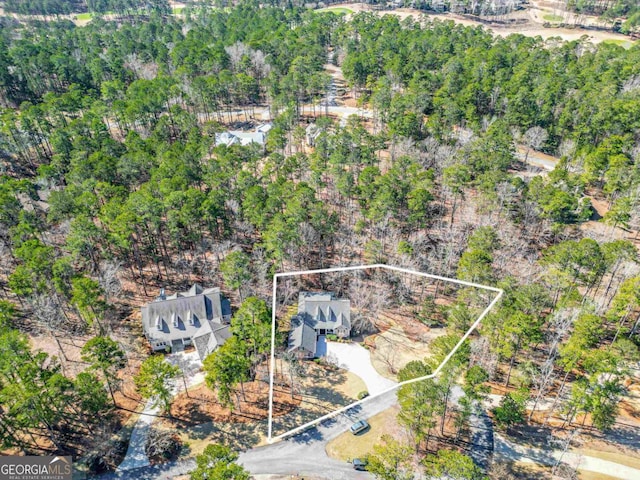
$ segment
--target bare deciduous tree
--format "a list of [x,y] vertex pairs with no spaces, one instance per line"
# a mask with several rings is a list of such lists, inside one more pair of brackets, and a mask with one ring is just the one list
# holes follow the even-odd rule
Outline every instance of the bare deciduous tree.
[[109,261],[104,261],[99,265],[98,280],[99,284],[104,292],[105,301],[109,302],[113,298],[118,297],[122,292],[122,286],[119,277],[122,267],[121,262]]
[[527,161],[531,149],[540,150],[547,140],[548,138],[548,132],[543,128],[539,126],[535,126],[530,128],[525,132],[523,136],[523,140],[525,144],[528,148],[525,157],[525,162]]
[[64,360],[61,364],[64,370],[65,365],[64,361],[68,359],[60,341],[58,334],[64,331],[64,327],[66,319],[61,311],[60,307],[56,302],[53,297],[46,295],[36,295],[30,299],[30,304],[33,310],[34,317],[40,325],[44,327],[55,340],[62,359]]
[[489,341],[486,337],[481,337],[479,338],[475,338],[471,341],[470,348],[470,354],[469,367],[477,365],[483,368],[488,373],[490,378],[494,376],[497,368],[498,360],[498,355],[492,351]]

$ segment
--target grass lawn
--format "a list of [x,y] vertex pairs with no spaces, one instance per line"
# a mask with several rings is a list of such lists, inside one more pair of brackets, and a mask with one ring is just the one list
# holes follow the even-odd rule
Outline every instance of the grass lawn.
[[349,14],[353,13],[353,10],[343,7],[329,7],[325,8],[316,10],[319,12],[330,12],[338,15],[341,14]]
[[552,14],[544,14],[543,17],[543,19],[551,22],[561,22],[563,19],[563,17],[558,15]]
[[173,10],[172,13],[176,15],[181,15],[185,7],[176,7],[171,10]]
[[85,13],[80,13],[75,15],[78,20],[90,20],[92,17],[92,13],[87,12]]
[[587,470],[578,470],[578,478],[581,480],[621,480],[617,477],[612,477],[608,475],[604,475],[600,473],[590,472],[585,471]]
[[326,447],[326,451],[329,457],[344,461],[355,458],[363,458],[367,453],[372,452],[374,444],[381,443],[381,437],[386,434],[393,435],[400,431],[396,418],[399,411],[399,407],[395,406],[367,419],[371,427],[369,430],[359,435],[354,435],[348,431],[342,434],[328,443]]
[[637,43],[631,40],[615,39],[607,39],[602,42],[603,43],[612,44],[616,45],[621,46],[626,49],[632,48],[630,47]]
[[598,458],[615,463],[638,469],[640,469],[640,458],[634,457],[625,453],[611,452],[589,449],[579,448],[581,449],[572,449],[572,452],[583,455]]
[[581,480],[619,480],[619,478],[614,476],[604,475],[600,473],[578,470],[578,478]]

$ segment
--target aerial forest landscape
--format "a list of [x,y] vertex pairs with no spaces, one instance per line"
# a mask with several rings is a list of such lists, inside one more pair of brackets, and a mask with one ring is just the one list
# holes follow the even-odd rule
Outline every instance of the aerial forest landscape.
[[350,3],[279,1],[56,0],[0,1],[0,458],[72,458],[73,478],[199,480],[640,479],[640,7],[635,0],[429,0]]

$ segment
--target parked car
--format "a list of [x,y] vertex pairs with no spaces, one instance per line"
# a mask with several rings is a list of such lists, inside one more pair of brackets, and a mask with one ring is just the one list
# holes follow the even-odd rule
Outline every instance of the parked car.
[[366,471],[368,463],[367,463],[366,459],[362,459],[356,458],[352,460],[353,469],[361,471]]
[[350,428],[351,433],[355,435],[362,432],[366,430],[370,427],[367,421],[363,420],[359,420],[359,421],[354,423]]

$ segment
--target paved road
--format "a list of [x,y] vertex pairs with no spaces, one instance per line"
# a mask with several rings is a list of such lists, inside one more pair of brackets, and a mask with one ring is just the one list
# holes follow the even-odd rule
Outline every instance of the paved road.
[[470,452],[470,456],[478,466],[486,470],[488,467],[494,451],[494,435],[493,424],[491,419],[484,408],[480,403],[476,402],[473,407],[473,411],[469,419],[470,424],[472,448]]
[[523,147],[519,147],[516,152],[516,158],[530,165],[550,171],[554,170],[560,159],[532,150],[527,151],[527,149]]
[[[471,442],[473,446],[469,453],[475,464],[484,469],[488,468],[494,449],[494,432],[492,420],[486,413],[486,406],[479,402],[475,402],[469,420],[469,424],[471,432]],[[465,394],[459,385],[454,385],[451,390],[450,398],[452,402],[459,405],[459,400]]]
[[555,465],[560,458],[566,463],[581,470],[588,471],[626,480],[640,479],[640,469],[634,468],[594,457],[581,455],[571,452],[563,453],[559,450],[543,450],[522,445],[518,445],[508,441],[500,435],[496,433],[495,438],[495,455],[513,461],[551,466]]
[[[350,425],[358,419],[366,419],[395,405],[397,401],[395,392],[390,392],[378,397],[374,397],[348,412],[288,439],[274,444],[249,450],[240,454],[239,462],[253,474],[290,475],[294,474],[319,476],[333,480],[361,480],[373,478],[370,474],[353,470],[350,464],[329,458],[325,451],[326,443],[347,431]],[[102,475],[99,480],[145,480],[170,479],[176,476],[186,474],[195,467],[195,462],[192,458],[154,466],[149,466]]]
[[374,477],[365,472],[357,472],[352,469],[351,465],[328,457],[325,450],[326,443],[348,430],[349,426],[358,419],[366,419],[391,407],[396,404],[397,400],[395,391],[374,398],[333,419],[322,422],[320,425],[288,439],[275,444],[250,450],[240,454],[239,462],[253,474],[286,474],[313,475],[334,480],[359,479],[369,479]]
[[117,471],[126,471],[148,466],[150,462],[145,450],[148,436],[151,428],[151,424],[155,419],[159,412],[159,408],[155,405],[154,400],[148,400],[134,427],[131,434],[126,455],[122,462],[118,467]]

